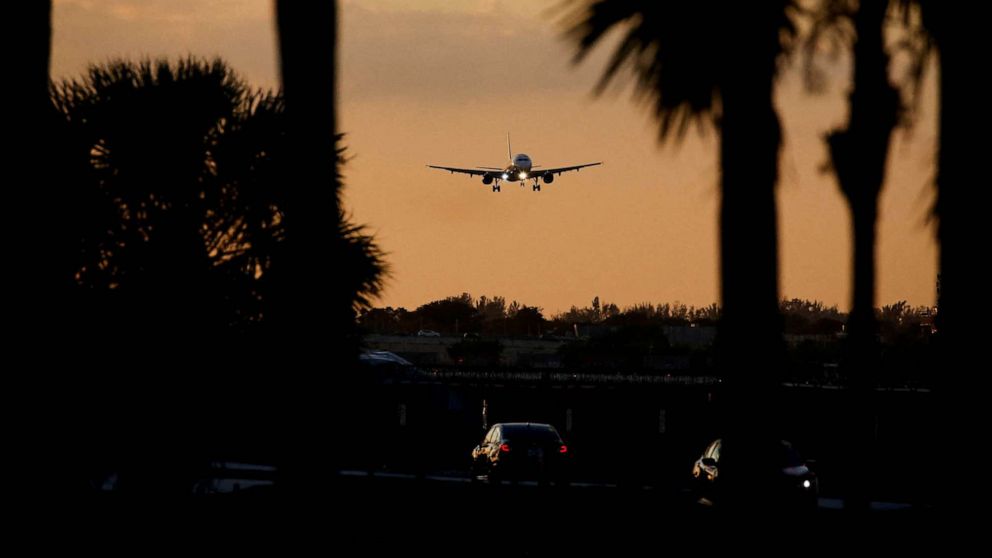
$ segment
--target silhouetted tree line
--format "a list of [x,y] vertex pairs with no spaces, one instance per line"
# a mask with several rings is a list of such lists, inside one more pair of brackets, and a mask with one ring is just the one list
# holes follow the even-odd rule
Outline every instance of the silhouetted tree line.
[[504,297],[492,297],[482,296],[475,300],[469,293],[428,302],[411,311],[404,308],[369,308],[361,310],[358,320],[366,332],[388,334],[414,334],[422,330],[428,330],[447,335],[479,334],[487,336],[539,336],[546,330],[547,323],[540,308],[526,305],[513,301],[507,304]]
[[[517,303],[506,304],[503,296],[477,298],[465,293],[422,305],[412,312],[401,308],[369,308],[360,313],[360,322],[367,333],[414,335],[426,328],[451,336],[464,336],[447,348],[452,359],[459,366],[491,369],[500,367],[501,337],[538,337],[568,342],[558,350],[561,365],[566,369],[598,373],[655,373],[666,370],[673,373],[712,375],[722,373],[714,367],[715,347],[697,341],[689,345],[668,339],[666,327],[707,328],[718,325],[720,310],[715,304],[699,308],[678,303],[664,304],[639,303],[625,308],[595,298],[588,307],[572,307],[545,320],[538,309]],[[845,356],[847,315],[819,301],[795,298],[780,301],[786,344],[782,379],[839,383],[837,367]],[[935,332],[933,307],[913,307],[901,301],[875,309],[873,313],[878,324],[879,370],[871,385],[932,385],[932,339]]]
[[[575,325],[597,325],[612,328],[647,325],[654,326],[716,326],[720,321],[721,308],[715,304],[699,307],[678,303],[640,303],[622,308],[613,303],[601,303],[597,296],[588,307],[573,306],[567,311],[554,314],[549,318],[544,317],[541,308],[512,301],[508,306],[503,296],[473,298],[468,292],[425,303],[411,312],[403,307],[363,308],[357,319],[366,333],[410,335],[426,329],[449,335],[464,334],[479,334],[485,336],[575,336]],[[840,311],[836,305],[827,306],[820,301],[794,298],[780,301],[779,308],[783,318],[783,333],[805,335],[819,334],[830,335],[844,332],[848,315]],[[935,309],[927,306],[912,307],[904,300],[872,310],[884,337],[898,334],[931,333],[935,331],[934,321]]]
[[605,322],[620,323],[636,314],[647,313],[667,321],[688,323],[695,318],[701,319],[716,309],[697,309],[676,304],[659,306],[645,305],[623,311],[614,303],[601,304],[597,296],[590,306],[583,308],[573,307],[568,311],[545,318],[540,307],[526,305],[514,300],[508,304],[503,296],[473,298],[468,292],[423,304],[411,312],[404,308],[372,308],[361,311],[359,322],[367,331],[375,333],[410,334],[426,329],[450,335],[473,333],[489,336],[511,336],[574,335],[573,325]]

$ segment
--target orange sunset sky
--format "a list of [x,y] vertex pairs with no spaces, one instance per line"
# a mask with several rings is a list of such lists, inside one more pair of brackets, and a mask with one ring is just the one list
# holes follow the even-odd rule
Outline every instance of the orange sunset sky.
[[[379,304],[412,308],[430,300],[464,292],[503,296],[543,308],[546,315],[599,298],[623,306],[641,302],[675,302],[703,305],[718,301],[717,188],[716,136],[711,128],[702,134],[692,131],[681,144],[657,144],[655,124],[625,88],[596,99],[591,93],[609,51],[602,49],[578,68],[570,64],[573,48],[563,40],[557,0],[342,0],[340,6],[339,124],[354,158],[346,168],[345,202],[355,221],[367,224],[385,250],[393,273]],[[55,79],[78,76],[88,64],[117,56],[221,56],[255,85],[273,87],[278,84],[271,0],[55,0],[52,74]],[[777,100],[785,131],[779,191],[781,294],[849,307],[850,280],[848,215],[834,179],[819,170],[826,157],[821,135],[845,119],[848,72],[844,59],[830,67],[828,91],[815,96],[804,91],[797,57],[781,75]],[[936,134],[934,73],[930,72],[914,129],[895,133],[881,209],[878,254],[878,304],[905,300],[918,305],[934,303],[936,250],[933,223],[929,221]],[[427,163],[457,166],[499,166],[506,162],[505,132],[512,133],[514,152],[526,152],[539,165],[556,166],[603,160],[603,166],[563,175],[538,193],[509,183],[496,195],[478,179],[427,169]]]

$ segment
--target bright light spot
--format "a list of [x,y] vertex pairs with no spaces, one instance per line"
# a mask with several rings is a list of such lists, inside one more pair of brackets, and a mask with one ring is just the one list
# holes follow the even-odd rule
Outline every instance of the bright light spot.
[[503,172],[502,177],[504,180],[508,179],[508,174]]
[[520,174],[520,178],[524,179],[527,178],[527,173],[525,172],[521,172]]
[[811,484],[809,480],[804,480],[803,483],[803,487],[807,489],[811,487]]

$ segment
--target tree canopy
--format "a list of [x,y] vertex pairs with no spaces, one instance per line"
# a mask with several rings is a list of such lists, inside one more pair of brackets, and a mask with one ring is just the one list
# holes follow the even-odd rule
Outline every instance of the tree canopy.
[[[211,336],[263,324],[275,317],[290,285],[279,269],[288,245],[283,212],[288,191],[313,185],[288,183],[285,106],[280,92],[253,89],[222,61],[187,58],[177,62],[117,60],[91,67],[83,77],[54,84],[51,97],[62,119],[63,133],[57,146],[63,189],[71,197],[74,217],[60,226],[70,252],[64,273],[74,279],[77,304],[86,316],[103,316],[103,328],[152,331],[179,330]],[[381,287],[384,268],[382,254],[372,238],[338,212],[323,225],[346,249],[312,256],[344,258],[339,276],[326,278],[328,291],[346,289],[354,307],[366,307]]]

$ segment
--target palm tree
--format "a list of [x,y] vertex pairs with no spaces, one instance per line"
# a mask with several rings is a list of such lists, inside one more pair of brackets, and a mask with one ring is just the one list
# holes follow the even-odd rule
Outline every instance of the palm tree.
[[[36,363],[52,337],[58,338],[61,327],[52,321],[59,306],[53,291],[57,281],[52,273],[51,232],[44,224],[55,212],[48,190],[49,177],[46,156],[51,135],[53,119],[48,97],[52,28],[52,0],[13,3],[6,19],[18,27],[18,33],[11,35],[17,56],[11,57],[12,67],[7,73],[9,104],[12,108],[9,131],[13,140],[5,151],[4,161],[8,176],[3,197],[5,213],[4,225],[7,308],[4,318],[9,334],[6,344],[10,349],[10,363]],[[35,456],[50,456],[53,447],[61,450],[67,447],[72,436],[62,424],[49,430],[48,418],[58,416],[60,393],[55,389],[40,389],[44,381],[33,367],[13,365],[16,391],[22,394],[46,394],[37,400],[22,405],[21,409],[33,409],[25,418],[36,421],[13,428],[12,459],[16,466],[24,463],[28,468],[16,473],[25,477],[24,485],[57,491],[67,487],[57,486],[61,478],[39,468],[50,466]],[[20,381],[39,382],[37,388],[19,385]]]
[[[133,63],[122,61],[91,67],[83,79],[59,83],[52,97],[63,117],[64,183],[71,185],[65,193],[79,209],[67,233],[77,235],[77,249],[64,272],[86,288],[105,311],[83,315],[113,315],[106,325],[122,324],[113,337],[130,338],[135,348],[147,343],[203,344],[211,348],[214,338],[250,319],[245,310],[254,278],[239,257],[259,257],[261,234],[248,239],[244,232],[266,226],[270,237],[278,232],[274,214],[253,214],[248,191],[262,180],[263,191],[273,192],[275,177],[256,171],[272,157],[260,158],[257,153],[275,152],[280,141],[275,135],[259,146],[237,143],[244,134],[236,133],[264,118],[263,104],[251,102],[262,93],[250,93],[246,85],[219,60],[210,63],[188,58],[173,65],[164,61]],[[238,160],[228,155],[238,149],[247,150],[245,157],[259,160]],[[277,202],[270,192],[269,207]],[[106,312],[108,305],[120,312]]]
[[[780,122],[773,104],[774,83],[781,56],[787,49],[793,33],[790,12],[794,4],[788,0],[755,3],[719,2],[589,0],[580,2],[571,14],[569,36],[578,43],[578,59],[582,59],[614,26],[626,29],[599,85],[600,91],[626,67],[635,71],[639,93],[653,99],[653,112],[660,125],[660,138],[681,137],[692,121],[710,117],[720,131],[721,201],[720,218],[722,319],[719,344],[721,364],[730,385],[727,404],[726,438],[746,451],[759,443],[770,451],[754,451],[770,459],[772,443],[758,441],[772,426],[774,410],[767,404],[775,385],[783,351],[778,296],[777,222],[775,196],[781,140]],[[769,372],[744,378],[743,371],[757,366]],[[759,467],[759,458],[740,465]],[[732,483],[743,493],[748,482]]]
[[[13,66],[8,74],[14,87],[9,88],[11,94],[10,105],[16,108],[18,118],[11,120],[11,136],[17,138],[5,152],[6,166],[12,175],[4,197],[8,216],[5,223],[9,267],[18,271],[10,274],[9,292],[16,293],[12,311],[8,313],[8,325],[28,342],[38,339],[47,314],[56,306],[45,294],[54,285],[51,273],[46,272],[51,264],[47,251],[50,245],[48,231],[37,226],[35,208],[47,207],[47,191],[43,186],[48,182],[45,149],[51,135],[52,113],[48,100],[49,70],[51,50],[51,23],[52,1],[15,3],[8,20],[24,26],[23,32],[17,35],[18,56],[13,59]],[[19,339],[11,344],[15,347],[25,347]]]
[[[327,296],[327,285],[335,277],[337,249],[333,224],[340,215],[336,136],[336,74],[337,7],[335,2],[327,0],[303,3],[280,0],[276,4],[282,80],[286,103],[288,154],[293,160],[294,187],[286,191],[284,217],[288,243],[294,251],[285,267],[296,283],[290,313],[297,313],[316,304],[331,323],[338,326],[349,321],[343,317],[350,312],[351,302]],[[327,331],[317,332],[308,327],[303,336],[324,337]]]
[[[921,8],[923,26],[935,45],[939,71],[938,89],[939,137],[936,180],[937,196],[934,212],[937,222],[937,238],[940,246],[937,326],[941,367],[939,394],[942,409],[947,409],[938,424],[944,446],[937,452],[943,456],[952,453],[975,434],[971,425],[981,423],[972,413],[977,403],[967,391],[971,380],[965,374],[980,357],[978,350],[982,345],[979,328],[969,321],[969,304],[985,293],[985,275],[975,271],[976,243],[985,237],[982,231],[986,219],[984,203],[976,202],[977,183],[986,172],[984,142],[973,139],[985,131],[982,127],[987,120],[987,89],[978,85],[974,77],[976,70],[975,58],[985,51],[979,44],[984,38],[980,17],[962,7],[931,0],[917,0]],[[947,492],[951,500],[942,503],[955,510],[962,502],[953,499],[967,497],[962,493]]]
[[[968,80],[971,68],[970,55],[978,51],[977,19],[966,11],[928,0],[895,2],[902,9],[909,39],[901,44],[911,52],[910,73],[918,102],[919,90],[932,46],[936,46],[940,76],[939,87],[940,140],[937,161],[937,202],[934,212],[938,222],[937,235],[940,247],[938,291],[938,337],[942,364],[950,370],[964,369],[978,357],[970,354],[980,343],[966,323],[966,297],[983,292],[977,276],[968,269],[972,241],[982,218],[967,195],[969,182],[982,171],[977,145],[972,139],[975,117],[972,111],[983,105],[982,90]],[[849,1],[827,1],[822,5],[829,26],[831,14],[854,20],[856,40],[854,51],[855,70],[849,127],[827,136],[836,173],[851,207],[855,233],[855,263],[854,300],[849,321],[849,374],[852,390],[852,454],[863,458],[871,440],[866,439],[870,412],[869,387],[877,353],[874,315],[868,311],[874,303],[874,241],[877,204],[890,134],[902,109],[895,87],[887,80],[889,58],[883,46],[881,29],[888,2],[861,2],[857,13]],[[947,373],[937,376],[945,382],[939,391],[943,409],[953,410],[940,425],[947,444],[934,453],[941,455],[952,452],[969,438],[963,434],[971,420],[958,414],[971,406],[962,398],[954,397],[957,377]],[[865,507],[864,486],[854,486],[851,501],[855,507]],[[934,462],[931,491],[944,482]],[[861,478],[854,472],[853,456],[848,463],[849,482]]]
[[[345,401],[341,370],[352,360],[346,340],[355,334],[351,301],[335,279],[344,270],[339,267],[342,246],[333,233],[341,215],[335,138],[336,130],[336,80],[337,4],[332,0],[305,2],[276,0],[276,10],[282,83],[286,101],[288,147],[294,162],[291,184],[297,186],[286,192],[285,228],[287,236],[283,285],[287,286],[283,318],[287,326],[283,344],[287,357],[284,367],[292,381],[285,385],[287,400],[296,401],[287,423],[288,454],[283,465],[287,485],[291,491],[312,490],[325,485],[316,479],[334,466],[330,446],[314,445]],[[311,372],[308,364],[318,355],[330,355],[330,364],[335,373],[335,385],[325,376]],[[311,313],[321,317],[321,327],[314,327]]]
[[877,375],[879,352],[875,314],[876,269],[875,264],[876,229],[879,196],[883,186],[891,136],[902,109],[899,89],[889,81],[889,57],[884,40],[884,28],[889,7],[889,0],[829,0],[821,5],[810,44],[815,42],[822,28],[853,24],[853,87],[849,97],[849,119],[846,127],[833,130],[826,137],[834,173],[851,212],[853,232],[853,298],[847,326],[846,376],[849,388],[847,437],[849,441],[845,480],[848,492],[846,506],[866,510],[869,501],[865,475],[858,473],[864,457],[872,454],[873,423],[872,386]]
[[[259,405],[253,408],[230,396],[205,402],[215,415],[197,408],[187,394],[225,386],[228,371],[238,370],[237,385],[269,386],[273,372],[264,366],[264,341],[286,327],[285,302],[294,287],[284,270],[294,252],[287,235],[288,175],[292,174],[287,118],[281,94],[251,90],[224,63],[185,59],[176,64],[120,61],[92,67],[83,79],[63,82],[54,89],[53,99],[63,119],[58,149],[66,194],[77,210],[65,229],[73,248],[60,274],[73,278],[76,324],[83,346],[103,348],[103,368],[125,370],[136,364],[169,378],[166,387],[176,388],[169,405],[186,404],[186,415],[163,427],[167,430],[187,430],[184,437],[169,438],[181,445],[217,428],[211,417],[236,414],[244,424],[234,430],[253,432],[249,439],[223,441],[235,450],[265,453],[278,437],[278,414],[267,414],[273,398],[263,389],[241,391],[240,398]],[[382,259],[375,242],[339,214],[325,223],[326,235],[339,245],[349,303],[361,308],[381,287]],[[142,468],[142,462],[169,463],[161,457],[142,459],[138,457],[131,488],[152,491],[170,474]],[[203,440],[205,446],[192,453],[217,451],[217,441]],[[174,447],[168,455],[188,458],[189,447]],[[199,361],[195,377],[175,373]],[[167,446],[155,437],[147,451]]]

